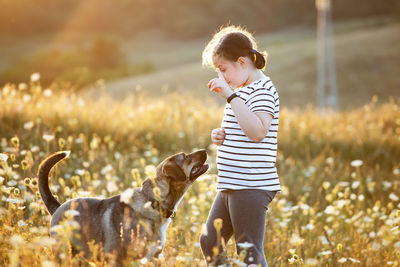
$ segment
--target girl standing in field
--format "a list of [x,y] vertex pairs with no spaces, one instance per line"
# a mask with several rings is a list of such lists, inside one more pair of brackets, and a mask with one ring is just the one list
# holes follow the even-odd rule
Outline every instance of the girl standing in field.
[[275,165],[277,149],[277,138],[279,114],[279,99],[278,94],[270,78],[263,73],[266,63],[266,53],[258,53],[254,37],[247,30],[234,26],[226,26],[216,33],[203,51],[203,65],[214,67],[219,76],[209,81],[209,88],[227,101],[224,112],[221,128],[214,129],[211,134],[212,142],[218,146],[217,161],[218,175],[217,194],[207,220],[206,227],[207,232],[200,236],[201,248],[208,266],[216,266],[228,262],[224,250],[224,245],[234,234],[238,255],[242,249],[246,249],[245,263],[251,266],[268,266],[264,254],[263,243],[267,209],[269,204],[280,190],[280,183]]

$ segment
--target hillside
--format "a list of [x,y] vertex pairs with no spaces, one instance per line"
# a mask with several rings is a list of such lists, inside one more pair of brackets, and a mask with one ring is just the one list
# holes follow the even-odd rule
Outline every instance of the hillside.
[[[400,24],[390,20],[380,18],[375,20],[352,21],[335,25],[335,48],[337,69],[340,109],[346,109],[368,103],[374,94],[384,101],[392,96],[396,97],[400,96],[400,46],[392,45],[400,42]],[[138,88],[152,95],[158,95],[162,92],[183,91],[188,91],[200,96],[207,96],[207,91],[205,85],[209,79],[215,76],[214,71],[203,69],[201,65],[201,52],[208,40],[202,39],[187,42],[179,41],[169,41],[160,39],[147,46],[138,40],[134,40],[126,44],[126,50],[129,51],[131,60],[139,60],[148,59],[155,63],[159,70],[155,73],[123,79],[107,83],[106,93],[121,100],[131,93],[135,94]],[[313,29],[305,28],[298,28],[274,33],[256,35],[260,50],[264,49],[269,53],[269,57],[266,72],[273,80],[280,94],[282,105],[286,107],[305,107],[308,103],[315,104],[316,94],[316,37]]]

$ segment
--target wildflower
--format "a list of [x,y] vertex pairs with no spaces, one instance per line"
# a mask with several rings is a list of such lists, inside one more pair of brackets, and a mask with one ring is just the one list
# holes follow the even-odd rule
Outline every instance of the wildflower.
[[351,162],[351,166],[354,167],[359,167],[363,165],[363,161],[361,160],[354,160]]
[[118,188],[115,182],[111,181],[110,180],[107,184],[107,186],[106,186],[108,191],[111,193],[112,193],[118,190]]
[[326,159],[326,163],[330,165],[333,165],[334,161],[335,160],[331,157],[329,157]]
[[351,187],[353,188],[351,189],[355,189],[359,187],[360,183],[360,181],[355,181],[353,182]]
[[14,188],[13,193],[17,196],[19,196],[20,192],[20,189],[18,188]]
[[46,97],[50,97],[52,94],[52,90],[48,88],[43,91],[43,95]]
[[319,262],[318,261],[318,260],[313,258],[309,258],[305,260],[305,265],[308,266],[317,266]]
[[300,237],[300,236],[295,233],[293,233],[290,240],[290,244],[295,245],[293,246],[297,246],[300,245],[304,243],[304,239]]
[[45,134],[44,133],[43,138],[46,142],[49,142],[53,140],[54,139],[54,135]]
[[238,243],[238,246],[243,249],[248,249],[254,246],[253,244],[248,242],[243,242],[245,243]]
[[28,226],[28,224],[22,220],[20,220],[19,219],[18,224],[19,227]]
[[315,228],[313,224],[307,224],[305,228],[308,230],[313,230]]
[[29,130],[31,130],[34,126],[34,122],[33,121],[29,121],[29,122],[24,123],[24,129]]
[[61,149],[63,149],[65,145],[65,139],[61,138],[59,138],[58,142],[60,150]]
[[8,158],[8,156],[6,154],[2,153],[0,153],[0,161],[2,161],[6,162]]
[[26,93],[23,97],[23,102],[27,103],[28,102],[31,100],[31,95],[27,94]]
[[11,139],[11,143],[12,143],[14,147],[19,147],[19,138],[17,137],[12,137]]
[[28,161],[26,160],[22,160],[21,163],[22,169],[25,170],[28,168]]
[[339,212],[336,210],[334,206],[330,205],[326,207],[324,211],[326,214],[331,215],[338,215]]
[[356,263],[360,263],[360,261],[350,257],[348,259],[353,262]]
[[18,85],[18,89],[22,91],[27,89],[28,87],[26,83],[19,83]]
[[378,251],[381,247],[381,246],[378,242],[374,241],[371,246],[371,249],[375,251]]
[[399,197],[393,193],[392,192],[389,196],[389,197],[391,200],[396,202],[399,201]]
[[338,261],[339,263],[343,263],[347,262],[347,259],[344,257],[340,258]]
[[324,236],[319,236],[319,239],[322,244],[326,245],[330,244],[329,243],[326,237]]
[[113,168],[112,167],[109,163],[108,165],[107,165],[101,170],[101,174],[104,175],[112,171]]
[[145,168],[145,172],[146,176],[150,177],[148,178],[156,177],[156,169],[154,165],[147,165]]
[[329,189],[330,185],[331,185],[330,182],[326,181],[325,182],[324,181],[322,185],[325,190]]
[[327,251],[323,251],[318,253],[318,255],[323,255],[321,256],[330,255],[332,254],[332,251],[328,250]]
[[31,82],[38,82],[40,79],[40,74],[38,73],[35,73],[31,74],[30,78]]
[[393,174],[395,175],[399,175],[400,173],[400,169],[398,168],[397,168],[393,170]]
[[24,184],[27,185],[29,185],[31,182],[30,178],[25,178],[24,180]]
[[31,149],[31,151],[35,153],[36,152],[40,151],[40,148],[37,146],[33,146]]

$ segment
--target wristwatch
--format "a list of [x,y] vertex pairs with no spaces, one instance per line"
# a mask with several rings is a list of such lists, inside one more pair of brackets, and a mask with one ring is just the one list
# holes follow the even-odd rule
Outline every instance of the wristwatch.
[[230,95],[227,99],[227,103],[230,103],[232,100],[233,99],[237,97],[240,97],[239,93],[235,92],[234,93]]

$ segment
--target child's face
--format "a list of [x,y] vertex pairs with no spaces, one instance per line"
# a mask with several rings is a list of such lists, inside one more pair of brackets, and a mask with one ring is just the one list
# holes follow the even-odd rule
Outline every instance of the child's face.
[[216,57],[214,61],[215,68],[219,68],[223,75],[225,80],[231,88],[235,89],[236,88],[242,87],[243,85],[247,80],[249,76],[248,70],[247,65],[248,67],[247,61],[242,57],[240,58],[235,62],[228,60],[222,57]]

